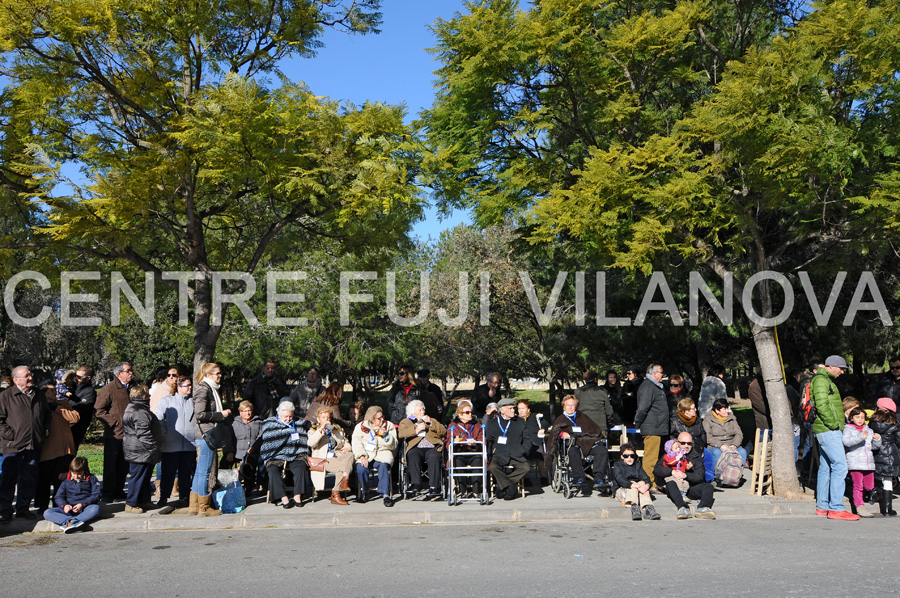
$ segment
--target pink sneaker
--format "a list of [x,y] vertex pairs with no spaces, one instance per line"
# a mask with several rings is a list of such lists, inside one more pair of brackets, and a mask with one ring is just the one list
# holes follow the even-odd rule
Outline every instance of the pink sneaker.
[[819,509],[817,507],[815,515],[816,514],[818,516],[827,516],[829,512],[830,511]]
[[829,511],[827,517],[829,519],[845,520],[850,521],[855,521],[860,519],[860,516],[851,513],[847,511]]

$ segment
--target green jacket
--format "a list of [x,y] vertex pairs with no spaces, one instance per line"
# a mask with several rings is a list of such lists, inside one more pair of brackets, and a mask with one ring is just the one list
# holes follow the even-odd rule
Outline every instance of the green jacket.
[[845,423],[842,401],[837,387],[834,382],[834,378],[825,368],[820,368],[811,381],[810,398],[817,411],[818,415],[812,425],[812,433],[817,434],[828,431],[843,430]]

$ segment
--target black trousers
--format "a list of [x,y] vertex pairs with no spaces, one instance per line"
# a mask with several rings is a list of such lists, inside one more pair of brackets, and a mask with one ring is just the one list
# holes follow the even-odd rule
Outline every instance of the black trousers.
[[441,454],[433,447],[422,449],[417,446],[408,450],[406,454],[408,470],[411,484],[419,486],[422,482],[422,468],[423,462],[427,462],[427,474],[430,488],[440,488],[441,484],[440,482]]
[[[714,500],[714,489],[711,484],[705,482],[689,486],[687,497],[692,500],[699,499],[698,508],[705,507],[712,507]],[[674,480],[670,480],[666,485],[666,491],[669,498],[677,508],[688,507],[682,496]]]
[[[64,455],[56,458],[40,462],[38,466],[38,472],[37,485],[34,496],[34,507],[41,511],[46,510],[51,503],[53,498],[61,483],[60,474],[66,474],[69,469],[69,465],[74,456],[71,455]],[[52,506],[56,506],[54,502]]]
[[[607,447],[602,444],[597,443],[591,449],[588,455],[594,457],[592,469],[595,481],[602,480],[607,480],[609,477],[609,460]],[[569,462],[569,466],[573,477],[577,479],[584,477],[584,458],[582,450],[577,443],[573,443],[568,452]]]
[[[286,496],[284,481],[282,477],[281,462],[271,462],[267,465],[267,469],[269,476],[269,488],[271,495],[270,500],[274,502],[280,502],[282,498]],[[293,479],[293,494],[303,496],[307,494],[306,489],[306,482],[308,475],[308,467],[305,460],[295,460],[287,463],[287,469],[292,473]]]
[[103,483],[102,494],[107,500],[124,497],[124,490],[128,467],[124,458],[123,440],[112,437],[105,437],[104,444]]

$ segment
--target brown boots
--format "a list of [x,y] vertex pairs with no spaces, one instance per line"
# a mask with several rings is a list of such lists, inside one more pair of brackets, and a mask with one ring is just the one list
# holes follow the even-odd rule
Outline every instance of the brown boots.
[[195,492],[191,492],[189,496],[189,505],[187,513],[189,515],[197,515],[199,510],[198,501],[199,494]]
[[343,506],[349,504],[341,495],[339,490],[335,489],[331,492],[330,503]]
[[198,496],[198,516],[214,516],[221,515],[222,512],[211,507],[210,504],[211,495],[207,495],[205,496]]
[[349,476],[344,478],[343,478],[340,483],[336,488],[336,490],[341,491],[349,491],[350,489],[348,481],[349,481]]

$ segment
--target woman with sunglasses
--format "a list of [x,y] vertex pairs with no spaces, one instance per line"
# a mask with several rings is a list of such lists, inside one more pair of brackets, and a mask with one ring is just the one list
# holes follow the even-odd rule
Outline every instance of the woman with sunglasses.
[[[484,438],[483,428],[478,420],[474,419],[472,402],[463,400],[458,403],[455,415],[447,429],[446,443],[449,451],[450,443],[453,443],[454,459],[453,467],[482,467],[481,447],[475,444],[483,442]],[[455,477],[458,484],[459,493],[468,498],[479,495],[482,491],[481,477]]]
[[621,458],[613,467],[613,476],[618,487],[616,498],[625,506],[630,505],[633,520],[637,521],[645,518],[658,521],[661,517],[653,505],[650,493],[651,481],[644,469],[634,447],[630,442],[620,446]]

